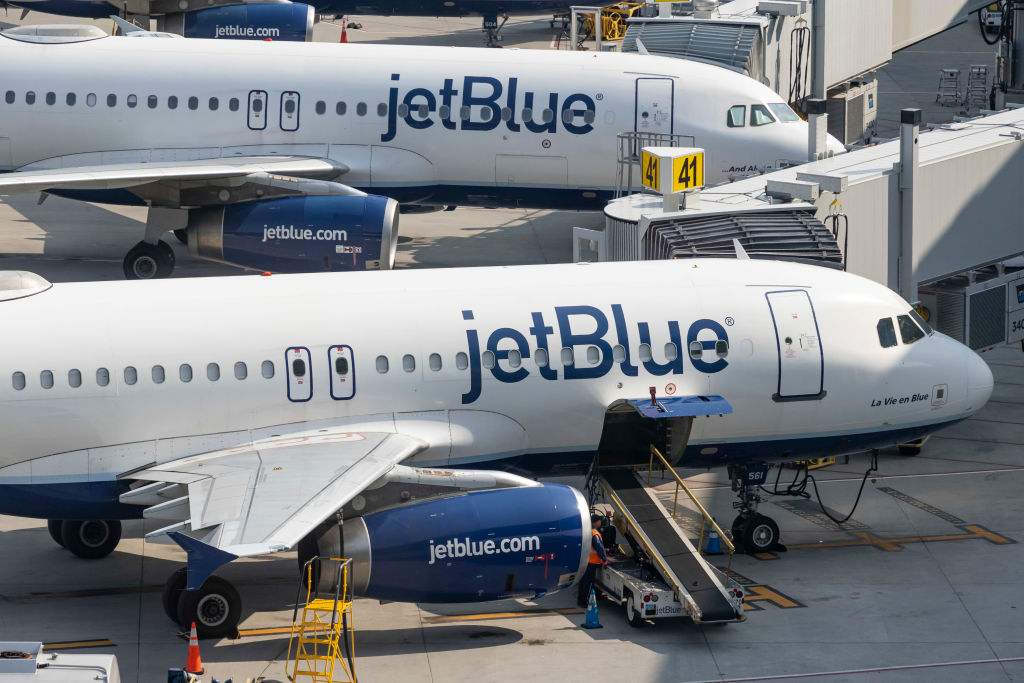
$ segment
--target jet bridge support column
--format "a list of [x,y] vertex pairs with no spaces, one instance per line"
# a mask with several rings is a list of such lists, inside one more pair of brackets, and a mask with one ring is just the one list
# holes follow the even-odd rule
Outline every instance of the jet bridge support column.
[[906,300],[915,304],[918,300],[917,284],[914,274],[914,263],[913,234],[915,210],[915,187],[917,183],[919,167],[919,128],[922,118],[921,109],[902,109],[901,114],[900,153],[900,219],[899,223],[900,237],[900,246],[897,264],[897,280],[899,293]]
[[825,158],[827,151],[827,103],[825,99],[817,98],[808,98],[805,105],[808,116],[808,161],[812,162]]

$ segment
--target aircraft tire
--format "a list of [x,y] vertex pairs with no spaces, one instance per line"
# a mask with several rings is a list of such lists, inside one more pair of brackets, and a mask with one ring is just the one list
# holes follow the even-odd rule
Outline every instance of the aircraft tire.
[[774,549],[779,540],[779,530],[775,521],[769,517],[758,514],[750,518],[743,529],[742,540],[745,550],[749,554],[768,552]]
[[174,252],[167,243],[161,240],[155,245],[142,241],[136,244],[126,255],[123,262],[123,271],[127,279],[156,279],[169,277],[174,268],[175,262]]
[[645,622],[640,613],[635,607],[634,597],[631,592],[627,597],[625,605],[627,624],[632,627],[636,628],[640,628],[644,626]]
[[48,520],[47,525],[49,534],[54,541],[62,548],[66,547],[63,540],[61,529],[64,520],[54,519],[52,520]]
[[177,607],[178,623],[184,628],[189,628],[193,621],[196,625],[198,638],[219,638],[234,635],[241,617],[241,597],[232,584],[217,576],[210,576],[200,589],[192,591],[184,590],[180,594]]
[[64,546],[78,557],[85,559],[97,559],[108,556],[116,547],[121,539],[122,529],[120,521],[116,520],[64,520],[61,526],[61,534]]
[[186,590],[187,580],[187,567],[181,567],[173,572],[168,578],[162,592],[162,606],[168,618],[173,622],[178,623],[178,604],[181,593]]

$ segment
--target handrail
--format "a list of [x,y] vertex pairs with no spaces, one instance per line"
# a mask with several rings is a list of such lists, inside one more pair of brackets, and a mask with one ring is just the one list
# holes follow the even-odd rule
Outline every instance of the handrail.
[[[703,546],[704,524],[709,523],[718,534],[720,540],[728,549],[730,556],[735,553],[735,547],[705,508],[696,498],[672,466],[653,444],[650,447],[651,456],[648,473],[648,478],[653,467],[654,455],[660,460],[666,470],[670,472],[676,481],[676,495],[677,497],[680,486],[702,514],[702,527],[699,541],[698,550]],[[676,514],[676,504],[673,508],[673,520]],[[650,477],[648,483],[650,484]]]

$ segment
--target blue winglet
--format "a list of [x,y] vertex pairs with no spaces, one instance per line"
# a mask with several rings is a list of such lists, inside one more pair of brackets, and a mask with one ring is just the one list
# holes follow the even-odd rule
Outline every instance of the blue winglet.
[[187,590],[198,590],[215,570],[237,558],[239,556],[221,550],[180,532],[172,531],[167,534],[182,548],[186,551],[188,557]]

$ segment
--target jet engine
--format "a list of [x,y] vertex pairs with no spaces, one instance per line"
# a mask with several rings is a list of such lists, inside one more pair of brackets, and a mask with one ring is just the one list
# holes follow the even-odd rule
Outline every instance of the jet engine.
[[192,38],[217,38],[284,41],[311,41],[315,12],[312,6],[300,3],[262,3],[256,3],[213,7],[177,13],[169,13],[161,19],[161,30],[177,33]]
[[193,256],[253,269],[284,273],[376,269],[390,269],[394,263],[398,232],[399,206],[394,199],[373,195],[356,196],[305,196],[270,199],[190,210],[187,228],[189,250]]
[[[333,525],[319,538],[317,550],[321,557],[348,557],[354,562],[350,578],[356,594],[387,601],[447,603],[488,601],[522,596],[538,597],[573,585],[586,566],[591,541],[588,504],[577,490],[563,485],[547,484],[539,486],[478,491],[392,508],[345,520],[340,530]],[[333,583],[334,577],[325,576],[320,584]]]

